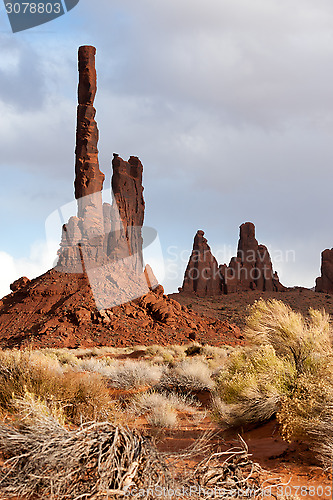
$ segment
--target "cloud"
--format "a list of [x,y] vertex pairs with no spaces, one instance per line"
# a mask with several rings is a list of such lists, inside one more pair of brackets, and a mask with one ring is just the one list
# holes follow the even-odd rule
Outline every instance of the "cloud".
[[56,255],[56,248],[52,248],[45,243],[37,242],[30,247],[30,253],[29,257],[19,258],[15,258],[7,252],[0,251],[0,274],[1,278],[0,283],[0,298],[10,293],[9,284],[13,282],[24,275],[30,279],[37,277],[53,267]]

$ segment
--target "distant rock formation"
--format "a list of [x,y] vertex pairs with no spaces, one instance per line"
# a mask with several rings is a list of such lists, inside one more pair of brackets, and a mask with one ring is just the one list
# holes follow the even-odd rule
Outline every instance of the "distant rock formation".
[[273,272],[271,259],[267,247],[259,244],[255,236],[255,225],[249,221],[240,225],[240,233],[238,245],[237,257],[231,259],[229,266],[222,267],[221,271],[221,275],[223,283],[223,289],[225,293],[230,293],[245,290],[276,291],[281,291],[285,288],[279,282],[277,274]]
[[221,281],[217,261],[213,255],[202,230],[198,230],[194,239],[193,249],[186,269],[182,289],[185,292],[195,292],[198,296],[215,295],[221,293]]
[[321,257],[321,276],[316,279],[315,291],[318,292],[333,294],[333,248],[331,249],[326,249],[322,252]]
[[275,291],[282,291],[286,289],[279,281],[278,274],[273,272],[271,259],[267,247],[259,244],[255,237],[255,227],[253,223],[247,222],[240,226],[240,235],[238,245],[237,257],[233,257],[228,266],[225,264],[218,266],[215,257],[213,256],[202,231],[198,231],[195,237],[193,248],[185,274],[183,285],[180,291],[186,293],[195,293],[200,296],[209,295],[215,295],[240,292],[246,290]]

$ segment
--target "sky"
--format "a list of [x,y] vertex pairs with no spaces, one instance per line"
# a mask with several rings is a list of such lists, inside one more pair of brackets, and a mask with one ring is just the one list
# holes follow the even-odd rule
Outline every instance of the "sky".
[[181,283],[196,231],[202,229],[219,263],[227,263],[236,252],[240,224],[249,220],[255,224],[257,240],[269,248],[275,269],[284,285],[313,287],[320,270],[321,251],[333,247],[332,191],[333,127],[333,3],[326,0],[125,0],[80,0],[79,4],[66,15],[39,27],[13,34],[3,4],[0,11],[0,296],[8,293],[10,283],[22,275],[32,278],[49,269],[55,260],[57,243],[49,241],[45,227],[51,213],[73,200],[74,160],[77,95],[77,50],[80,45],[94,45],[97,49],[98,91],[95,104],[100,135],[100,168],[106,175],[105,187],[109,189],[113,151],[125,159],[131,155],[138,156],[144,165],[145,224],[157,231],[165,267],[155,270],[167,292],[175,292]]

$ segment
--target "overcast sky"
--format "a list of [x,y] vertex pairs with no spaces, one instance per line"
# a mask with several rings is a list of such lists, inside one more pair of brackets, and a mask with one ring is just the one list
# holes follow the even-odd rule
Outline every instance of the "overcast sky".
[[168,292],[175,291],[180,284],[196,231],[202,228],[220,264],[228,261],[236,251],[240,223],[251,220],[256,226],[257,240],[270,248],[274,266],[283,285],[312,287],[320,271],[320,254],[323,249],[333,247],[332,189],[333,183],[333,3],[327,0],[99,0],[80,0],[79,5],[63,17],[37,28],[13,35],[2,3],[0,7],[0,228],[0,295],[8,294],[9,283],[23,275],[33,277],[50,268],[55,257],[46,249],[45,221],[52,212],[73,199],[74,162],[78,47],[87,44],[97,46],[98,93],[96,101],[101,170],[106,174],[106,188],[110,182],[112,153],[116,152],[125,159],[132,155],[139,156],[143,164],[146,207],[146,224],[158,231],[166,266],[164,284]]

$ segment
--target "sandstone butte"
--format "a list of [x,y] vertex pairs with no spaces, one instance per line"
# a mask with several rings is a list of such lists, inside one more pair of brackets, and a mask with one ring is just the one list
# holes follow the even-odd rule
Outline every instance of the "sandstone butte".
[[0,300],[0,348],[41,347],[73,347],[113,346],[186,343],[191,338],[213,345],[230,344],[242,344],[240,332],[237,327],[225,321],[197,315],[164,294],[163,287],[158,284],[149,266],[143,267],[142,250],[142,230],[145,206],[143,196],[142,177],[143,167],[138,157],[132,156],[126,162],[115,153],[112,163],[112,204],[103,203],[102,194],[104,175],[99,169],[98,154],[98,131],[95,115],[94,101],[97,88],[95,61],[96,48],[89,46],[79,47],[79,73],[75,171],[75,197],[77,201],[77,215],[70,218],[63,228],[56,267],[33,280],[23,277],[11,284],[12,293]]
[[213,255],[202,230],[197,231],[194,240],[193,249],[185,272],[183,284],[179,291],[185,294],[195,294],[199,296],[217,296],[223,294],[235,293],[247,290],[270,291],[282,291],[286,289],[279,281],[278,274],[273,272],[271,259],[267,247],[259,244],[255,237],[255,227],[253,223],[247,222],[240,226],[240,234],[239,238],[237,256],[232,258],[228,266],[224,264],[219,266]]

